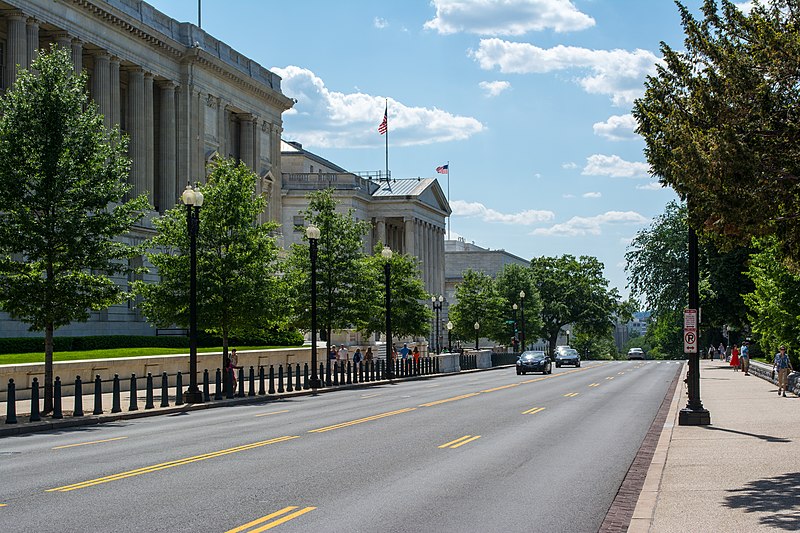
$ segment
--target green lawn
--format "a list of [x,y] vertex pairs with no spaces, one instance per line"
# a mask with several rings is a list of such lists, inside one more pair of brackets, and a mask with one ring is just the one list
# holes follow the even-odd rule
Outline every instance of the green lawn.
[[[69,361],[76,360],[133,357],[156,355],[188,354],[188,348],[174,348],[142,347],[140,348],[128,348],[78,351],[58,352],[54,353],[54,361]],[[0,364],[44,363],[44,353],[35,352],[33,353],[9,354],[0,355]],[[246,350],[280,348],[289,348],[284,346],[236,346],[239,351]],[[210,348],[199,348],[197,353],[221,352],[223,347],[212,347]]]

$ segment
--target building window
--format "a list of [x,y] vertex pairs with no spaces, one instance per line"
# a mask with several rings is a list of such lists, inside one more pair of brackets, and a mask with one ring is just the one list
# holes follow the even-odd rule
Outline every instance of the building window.
[[294,216],[293,219],[294,231],[297,232],[303,232],[304,230],[304,217],[301,215],[297,216]]

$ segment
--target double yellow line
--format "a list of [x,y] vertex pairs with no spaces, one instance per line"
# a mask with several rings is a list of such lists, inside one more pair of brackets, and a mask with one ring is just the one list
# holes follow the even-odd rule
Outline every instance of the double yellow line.
[[522,414],[530,414],[530,415],[538,413],[546,409],[543,407],[536,407],[525,411],[524,410]]
[[445,444],[439,446],[437,447],[441,449],[446,448],[454,449],[476,440],[480,438],[480,435],[474,436],[470,435],[466,435]]
[[429,407],[446,403],[476,396],[480,394],[479,391],[475,393],[470,393],[454,397],[422,404],[421,403],[420,407]]
[[[268,530],[316,509],[316,507],[306,507],[297,511],[298,506],[288,506],[280,510],[260,518],[238,527],[227,531],[226,533],[240,533],[246,531],[249,533],[259,533]],[[282,517],[266,524],[263,523],[278,517]],[[248,528],[261,525],[262,526],[251,530]],[[291,511],[296,511],[288,514]]]
[[350,421],[312,430],[308,433],[320,433],[342,428],[347,427],[366,422],[376,420],[383,418],[416,410],[416,408],[407,408],[398,410]]
[[109,482],[167,469],[178,466],[253,449],[271,444],[283,442],[299,438],[299,436],[285,436],[277,438],[253,443],[237,447],[158,464],[103,477],[74,484],[50,489],[45,492],[66,492],[89,487]]

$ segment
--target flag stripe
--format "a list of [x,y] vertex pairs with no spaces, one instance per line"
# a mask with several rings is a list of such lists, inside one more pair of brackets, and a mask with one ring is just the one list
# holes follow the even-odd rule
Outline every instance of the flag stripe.
[[448,174],[449,172],[449,164],[445,164],[447,165],[440,166],[436,168],[436,172],[442,174]]
[[387,133],[388,129],[388,104],[385,110],[384,116],[382,121],[378,128],[378,132],[382,135]]

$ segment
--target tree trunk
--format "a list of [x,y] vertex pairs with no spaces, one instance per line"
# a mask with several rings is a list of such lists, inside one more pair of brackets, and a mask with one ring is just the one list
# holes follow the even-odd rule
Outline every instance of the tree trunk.
[[558,335],[558,333],[555,334],[550,336],[548,340],[549,348],[549,355],[553,357],[555,356],[555,351]]
[[228,338],[229,334],[227,326],[223,324],[222,331],[222,370],[224,378],[223,381],[223,391],[227,393],[228,384],[230,380],[228,378],[228,363],[229,359],[228,350]]
[[46,326],[45,333],[45,364],[44,387],[44,406],[42,414],[47,414],[53,412],[53,338],[54,330],[53,323],[49,322]]

